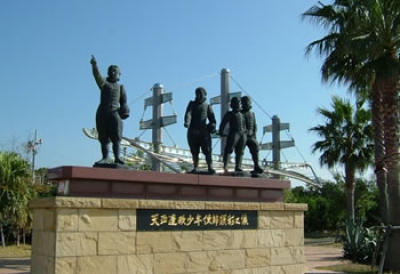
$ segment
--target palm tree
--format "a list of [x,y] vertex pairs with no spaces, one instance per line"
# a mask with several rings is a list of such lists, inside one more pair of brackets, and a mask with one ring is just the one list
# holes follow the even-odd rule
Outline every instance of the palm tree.
[[11,152],[0,152],[0,228],[3,247],[5,245],[3,231],[3,226],[8,225],[12,227],[16,230],[18,230],[26,225],[29,210],[28,203],[34,193],[31,190],[31,186],[28,182],[30,177],[29,171],[30,171],[28,163],[21,158],[17,153]]
[[317,112],[325,118],[326,123],[309,129],[323,139],[318,141],[313,145],[312,149],[314,153],[318,151],[321,152],[320,161],[321,166],[325,165],[332,168],[338,165],[344,166],[344,176],[347,195],[347,219],[355,220],[354,194],[355,184],[355,176],[357,171],[363,172],[371,165],[373,157],[373,148],[372,139],[371,112],[361,107],[364,101],[358,101],[354,109],[349,101],[344,100],[334,95],[332,98],[332,111],[322,108],[318,108]]
[[[383,210],[382,215],[386,225],[400,226],[400,217],[397,213],[400,209],[400,160],[398,98],[400,36],[400,1],[396,0],[336,0],[330,5],[325,5],[321,2],[312,7],[303,14],[303,18],[310,18],[328,31],[326,36],[309,44],[307,48],[307,53],[315,49],[320,56],[326,57],[321,70],[323,79],[327,81],[336,81],[349,84],[350,89],[356,91],[367,90],[372,112],[372,121],[374,129],[375,153],[375,166],[380,197],[380,203]],[[400,270],[400,233],[392,233],[385,264],[387,269]],[[388,201],[382,201],[386,196],[386,187],[388,195]],[[387,204],[387,210],[383,205]]]

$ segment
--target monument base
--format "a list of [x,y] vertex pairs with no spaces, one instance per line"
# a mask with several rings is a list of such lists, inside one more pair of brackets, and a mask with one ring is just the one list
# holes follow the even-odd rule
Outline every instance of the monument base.
[[[303,204],[221,202],[145,200],[106,198],[54,197],[35,201],[30,204],[34,211],[32,257],[31,274],[67,274],[88,273],[105,274],[116,273],[120,274],[141,273],[155,274],[192,273],[280,273],[303,274],[305,258],[304,254],[303,213],[307,206]],[[244,214],[256,213],[256,228],[248,226]],[[143,214],[143,210],[153,210],[153,215],[147,215],[147,222],[143,224]],[[193,217],[192,223],[195,229],[188,229],[191,220],[189,216]],[[159,229],[146,231],[142,226]]]
[[[36,200],[31,202],[34,213],[31,274],[66,274],[89,273],[104,274],[115,273],[119,274],[142,273],[147,274],[210,273],[281,273],[302,274],[304,266],[304,234],[303,217],[307,204],[289,204],[281,202],[266,202],[268,195],[262,191],[276,191],[271,196],[273,201],[280,199],[276,192],[282,192],[287,183],[277,180],[272,182],[261,179],[219,176],[179,175],[150,172],[146,173],[115,169],[65,167],[49,170],[50,180],[58,182],[62,194],[71,196],[58,196]],[[143,190],[136,195],[145,198],[132,198],[134,185],[139,185]],[[120,197],[125,190],[129,199]],[[131,181],[124,181],[125,176],[131,177]],[[92,189],[92,197],[82,197],[89,194]],[[103,197],[93,197],[98,193]],[[198,190],[202,196],[197,195]],[[163,197],[158,199],[151,197]]]
[[283,202],[283,196],[284,190],[290,187],[290,182],[286,180],[282,180],[267,178],[258,178],[231,176],[208,175],[194,174],[180,174],[164,173],[149,171],[137,171],[125,169],[99,168],[93,168],[70,166],[63,166],[48,170],[48,180],[58,183],[58,194],[66,196],[127,198],[144,199],[216,201],[266,202]]

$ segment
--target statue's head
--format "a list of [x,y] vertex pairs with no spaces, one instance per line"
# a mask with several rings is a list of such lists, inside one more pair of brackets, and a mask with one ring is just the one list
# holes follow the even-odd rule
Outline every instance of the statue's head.
[[251,109],[252,107],[251,103],[252,105],[251,98],[248,96],[243,96],[242,98],[241,96],[241,101],[242,109],[245,111],[247,111]]
[[195,93],[195,101],[201,103],[202,103],[206,101],[207,93],[205,89],[206,88],[201,87],[197,87],[199,88],[196,88]]
[[119,67],[116,65],[110,65],[108,69],[108,80],[112,82],[116,82],[119,81],[121,73]]
[[240,110],[240,99],[238,97],[234,97],[231,99],[230,106],[233,111],[237,111]]

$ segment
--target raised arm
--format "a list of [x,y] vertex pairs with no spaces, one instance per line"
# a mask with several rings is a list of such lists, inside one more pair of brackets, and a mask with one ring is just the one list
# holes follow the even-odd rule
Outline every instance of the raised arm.
[[92,66],[92,72],[95,79],[97,86],[98,84],[99,89],[102,89],[104,82],[105,81],[98,68],[97,63],[97,62],[94,56],[92,55],[90,62]]

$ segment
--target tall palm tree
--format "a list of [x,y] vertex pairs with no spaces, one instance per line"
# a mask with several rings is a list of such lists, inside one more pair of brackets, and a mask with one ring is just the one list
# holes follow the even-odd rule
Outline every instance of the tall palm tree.
[[[382,212],[382,216],[388,216],[384,221],[388,225],[400,226],[400,220],[400,173],[399,116],[398,112],[399,70],[400,34],[400,1],[396,0],[335,0],[332,4],[326,5],[320,2],[303,13],[303,17],[314,21],[327,30],[327,35],[320,39],[308,44],[307,53],[316,48],[318,55],[326,57],[321,70],[324,80],[348,83],[350,88],[357,92],[367,89],[372,111],[372,119],[374,130],[375,152],[375,164],[377,179],[381,200],[386,197],[386,188],[388,195],[388,201],[381,201],[381,205],[387,202],[387,212]],[[400,270],[400,230],[392,233],[385,264],[386,269]]]
[[349,101],[334,96],[332,99],[332,110],[319,107],[316,111],[325,118],[326,123],[309,129],[323,139],[316,142],[312,148],[313,152],[321,152],[320,161],[321,166],[325,165],[332,168],[338,165],[344,166],[344,174],[347,196],[347,217],[353,221],[355,218],[354,195],[356,172],[358,171],[363,172],[371,165],[373,157],[372,128],[370,121],[371,119],[371,112],[361,107],[364,101],[358,101],[354,109]]

